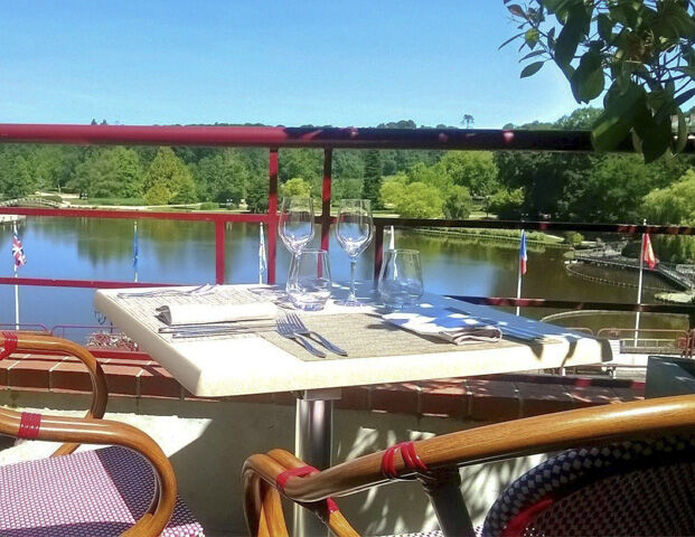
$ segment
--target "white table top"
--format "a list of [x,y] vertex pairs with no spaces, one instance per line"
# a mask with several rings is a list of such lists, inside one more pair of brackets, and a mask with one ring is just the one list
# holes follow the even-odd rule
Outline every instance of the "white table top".
[[[311,361],[301,360],[259,336],[234,336],[222,338],[175,339],[157,333],[150,321],[134,310],[132,299],[118,298],[117,293],[130,290],[97,290],[95,297],[95,306],[167,370],[194,395],[213,397],[296,391],[489,374],[588,364],[611,360],[610,347],[605,343],[559,327],[504,313],[489,307],[476,305],[430,294],[424,295],[423,300],[438,307],[460,308],[474,315],[529,328],[553,336],[552,340],[532,345],[519,342],[456,347],[456,351],[436,352],[427,354]],[[355,310],[329,302],[325,309],[314,315],[331,314]],[[222,290],[248,286],[217,286]],[[144,291],[141,287],[130,291]]]

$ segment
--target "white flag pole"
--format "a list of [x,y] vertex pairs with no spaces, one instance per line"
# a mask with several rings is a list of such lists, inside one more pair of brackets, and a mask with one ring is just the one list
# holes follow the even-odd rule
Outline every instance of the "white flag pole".
[[[19,331],[19,287],[16,283],[14,287],[15,301],[15,329]],[[18,278],[18,266],[16,261],[13,257],[14,267],[14,278]],[[13,223],[13,230],[14,236],[17,236],[17,226],[16,219]]]
[[[637,305],[641,305],[643,280],[644,250],[645,246],[646,234],[643,232],[641,244],[639,252],[639,258],[640,262],[639,267],[638,291],[637,298]],[[637,347],[639,325],[640,323],[640,311],[637,311],[635,321],[634,344]],[[646,218],[643,222],[643,225],[646,225]]]
[[390,226],[390,230],[389,249],[391,249],[391,250],[395,249],[395,236],[394,225]]
[[[517,300],[521,298],[522,284],[522,258],[521,253],[518,256],[518,271],[517,288],[517,292],[516,296]],[[517,305],[516,310],[516,316],[520,316],[520,306]],[[521,231],[523,237],[524,230]]]

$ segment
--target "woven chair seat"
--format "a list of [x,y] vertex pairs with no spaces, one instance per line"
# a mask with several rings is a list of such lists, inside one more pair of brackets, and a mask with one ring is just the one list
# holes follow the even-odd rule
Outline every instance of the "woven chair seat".
[[[23,462],[0,467],[0,534],[4,537],[115,537],[133,525],[149,508],[155,489],[155,476],[148,462],[139,454],[120,447],[109,447],[101,449],[27,462]],[[161,537],[204,537],[203,529],[194,519],[186,505],[179,498],[170,521]]]

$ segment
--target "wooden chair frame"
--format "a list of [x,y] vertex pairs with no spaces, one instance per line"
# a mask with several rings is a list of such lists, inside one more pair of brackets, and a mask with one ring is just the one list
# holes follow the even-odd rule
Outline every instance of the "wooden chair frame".
[[[92,405],[84,418],[42,416],[36,439],[64,443],[52,456],[66,455],[73,452],[83,443],[106,445],[117,445],[136,451],[145,457],[154,469],[157,477],[158,488],[149,510],[130,528],[122,533],[122,537],[156,537],[164,530],[172,514],[177,500],[177,485],[174,471],[168,459],[154,440],[145,433],[130,425],[103,419],[107,398],[107,388],[102,368],[92,354],[82,347],[70,341],[34,332],[12,332],[17,337],[16,352],[38,352],[76,357],[84,363],[89,372],[93,389]],[[22,413],[0,408],[0,434],[19,437]],[[0,332],[0,347],[4,347],[6,337]]]
[[[695,427],[695,395],[685,395],[580,409],[503,422],[426,439],[413,443],[418,455],[430,471],[418,474],[409,469],[399,451],[395,455],[395,468],[400,477],[415,477],[420,479],[432,502],[445,536],[473,535],[473,529],[460,490],[458,467],[609,441],[636,438]],[[338,537],[353,537],[359,535],[338,511],[328,513],[325,507],[327,498],[344,496],[390,482],[382,473],[381,464],[385,451],[360,457],[305,477],[289,477],[282,491],[284,496],[312,510]],[[289,469],[306,465],[285,450],[273,450],[265,454],[254,454],[245,461],[242,472],[245,491],[245,514],[250,533],[255,536],[288,536],[280,503],[281,496],[276,487],[276,481],[279,475]]]

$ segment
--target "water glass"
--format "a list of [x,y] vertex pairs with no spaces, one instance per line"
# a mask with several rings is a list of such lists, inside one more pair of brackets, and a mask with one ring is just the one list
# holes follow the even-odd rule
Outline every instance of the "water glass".
[[305,249],[294,255],[291,261],[288,279],[286,286],[286,291],[295,307],[302,310],[313,311],[323,309],[331,293],[331,275],[327,250],[317,249]]
[[281,239],[291,254],[295,255],[299,252],[310,242],[314,235],[314,217],[313,202],[311,197],[301,197],[294,196],[283,198],[279,218],[278,229],[278,233]]
[[380,298],[387,307],[396,309],[416,303],[423,294],[424,288],[419,251],[411,249],[392,249],[386,250],[378,281],[378,290]]

